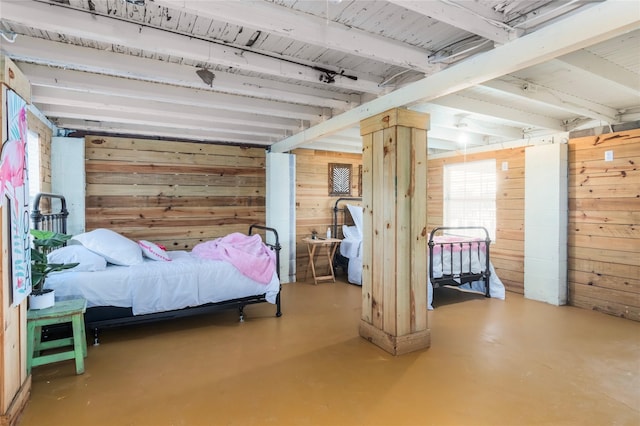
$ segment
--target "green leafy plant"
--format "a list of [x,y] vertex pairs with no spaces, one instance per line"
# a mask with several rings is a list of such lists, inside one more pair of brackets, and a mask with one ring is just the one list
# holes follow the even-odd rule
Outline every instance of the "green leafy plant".
[[47,257],[47,253],[63,246],[72,236],[66,234],[49,231],[31,229],[30,231],[33,238],[33,247],[31,250],[31,265],[32,291],[36,293],[41,292],[46,278],[51,273],[56,272],[76,267],[80,263],[69,263],[65,264],[49,263]]

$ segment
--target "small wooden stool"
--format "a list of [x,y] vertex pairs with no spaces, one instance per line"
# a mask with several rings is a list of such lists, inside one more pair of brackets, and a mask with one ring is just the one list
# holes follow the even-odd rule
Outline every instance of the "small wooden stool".
[[[32,367],[75,358],[76,374],[84,374],[84,358],[87,354],[87,349],[84,319],[84,313],[86,309],[86,299],[74,299],[72,300],[57,301],[53,307],[39,310],[28,310],[27,315],[27,374],[30,374]],[[68,323],[72,323],[72,337],[61,338],[45,342],[41,342],[42,327],[57,324]],[[44,355],[40,351],[70,346],[72,346],[71,350]]]

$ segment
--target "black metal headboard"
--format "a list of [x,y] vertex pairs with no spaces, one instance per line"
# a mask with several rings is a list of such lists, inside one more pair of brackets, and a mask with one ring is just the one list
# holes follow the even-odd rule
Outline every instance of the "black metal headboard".
[[[336,238],[342,238],[342,228],[340,225],[346,224],[347,213],[348,209],[347,210],[346,204],[340,206],[341,203],[345,201],[356,201],[361,202],[363,198],[359,197],[341,197],[343,198],[338,198],[335,202],[333,209],[332,236]],[[339,217],[340,213],[343,216]],[[341,221],[338,220],[341,219]]]
[[[277,230],[274,228],[264,226],[257,224],[252,224],[249,228],[248,235],[252,235],[254,233],[254,229],[261,230],[265,232],[264,242],[269,248],[275,252],[276,256],[276,269],[278,277],[280,277],[280,251],[282,247],[279,242],[279,236]],[[268,243],[266,237],[270,232],[275,240],[275,243]]]
[[34,199],[31,216],[32,226],[35,229],[52,231],[66,234],[67,228],[67,218],[69,214],[66,205],[66,201],[64,196],[50,193],[38,193]]

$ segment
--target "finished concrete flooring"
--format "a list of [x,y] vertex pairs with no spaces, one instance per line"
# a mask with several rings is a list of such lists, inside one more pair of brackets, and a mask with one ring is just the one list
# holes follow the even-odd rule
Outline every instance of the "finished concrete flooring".
[[66,425],[328,425],[640,425],[640,323],[572,307],[556,307],[508,293],[504,301],[442,289],[435,291],[436,310],[428,312],[432,343],[430,348],[395,358],[357,335],[361,309],[360,288],[340,282],[315,285],[305,283],[283,285],[283,317],[275,318],[273,305],[247,306],[245,323],[238,323],[236,311],[102,331],[100,347],[89,346],[85,374],[76,376],[72,360],[34,368],[31,397],[19,422],[20,426]]

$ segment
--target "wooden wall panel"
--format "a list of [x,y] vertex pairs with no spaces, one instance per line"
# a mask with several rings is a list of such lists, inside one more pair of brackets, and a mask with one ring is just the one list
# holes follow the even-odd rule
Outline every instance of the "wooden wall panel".
[[[11,244],[10,216],[5,205],[5,200],[0,200],[0,246],[1,250],[0,269],[0,351],[0,426],[14,425],[18,423],[19,416],[28,400],[31,388],[31,377],[26,370],[27,330],[26,323],[27,303],[26,299],[16,306],[13,305],[12,293]],[[0,53],[0,146],[10,141],[9,135],[4,133],[10,128],[8,124],[8,100],[7,91],[12,90],[29,104],[30,100],[30,83],[13,61]],[[27,125],[31,130],[33,123],[27,121]]]
[[165,245],[168,249],[189,250],[197,243],[226,235],[232,232],[246,232],[252,223],[265,223],[265,150],[261,148],[247,148],[235,146],[109,137],[85,137],[86,205],[86,229],[109,228],[134,240],[145,239]]
[[[327,228],[331,226],[334,202],[341,197],[329,196],[328,177],[329,163],[352,164],[352,177],[351,184],[352,196],[358,197],[358,168],[362,163],[362,155],[303,149],[298,149],[293,151],[296,156],[296,232],[297,236],[296,249],[297,257],[296,262],[297,280],[302,282],[305,278],[305,273],[308,263],[308,255],[307,248],[301,239],[309,237],[314,230],[323,236],[326,232]],[[328,266],[326,260],[318,256],[316,266],[322,270]]]
[[[569,219],[568,258],[569,304],[639,321],[640,320],[640,173],[637,166],[640,161],[640,129],[628,131],[569,140]],[[605,151],[613,151],[613,161],[605,161]]]
[[38,135],[40,153],[39,151],[40,177],[40,192],[51,192],[51,156],[52,130],[30,111],[27,111],[27,117],[29,130],[32,131]]
[[[445,158],[428,159],[428,206],[428,225],[429,231],[435,227],[443,225],[443,172],[445,164],[451,164],[491,159],[496,159],[496,175],[497,181],[496,204],[497,211],[496,224],[496,241],[491,244],[491,258],[498,276],[504,284],[507,290],[524,294],[524,152],[525,147],[454,156]],[[503,161],[507,163],[508,170],[502,170]]]

